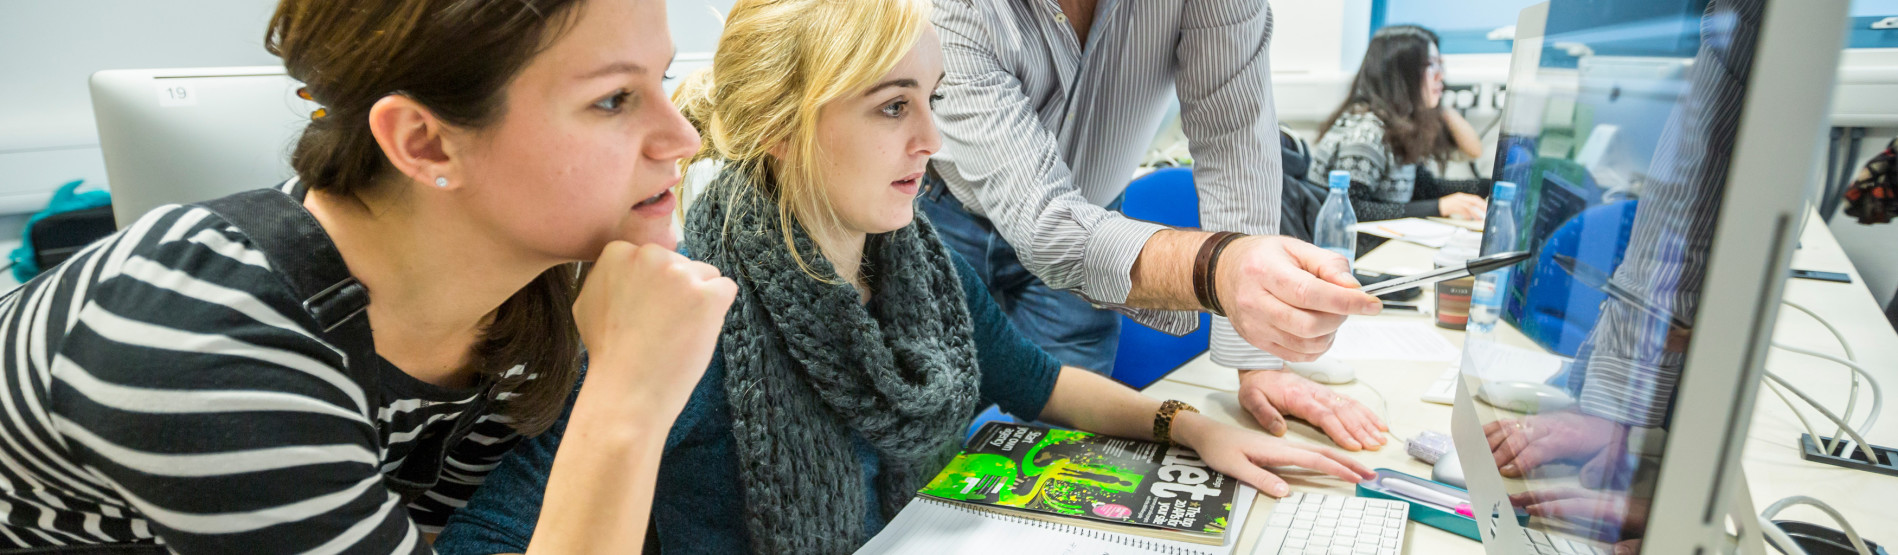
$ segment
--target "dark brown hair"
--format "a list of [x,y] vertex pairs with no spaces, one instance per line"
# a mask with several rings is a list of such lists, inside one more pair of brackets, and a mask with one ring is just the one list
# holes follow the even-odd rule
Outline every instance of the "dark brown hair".
[[1320,139],[1346,114],[1368,112],[1383,122],[1386,142],[1400,164],[1412,164],[1428,159],[1443,163],[1455,149],[1454,141],[1438,110],[1423,107],[1424,74],[1430,63],[1429,47],[1439,42],[1438,36],[1427,28],[1411,25],[1395,25],[1382,28],[1372,37],[1360,68],[1352,82],[1349,96],[1321,127]]
[[[301,181],[312,189],[354,198],[396,174],[368,128],[368,111],[379,99],[396,93],[416,101],[442,121],[461,128],[477,129],[498,121],[504,112],[505,88],[530,61],[563,32],[577,10],[578,0],[282,0],[271,19],[265,40],[266,50],[282,58],[289,75],[299,81],[327,114],[309,123],[297,142],[290,161]],[[477,372],[513,395],[498,407],[514,429],[531,436],[545,430],[558,418],[579,372],[580,340],[570,311],[577,289],[577,264],[562,264],[545,272],[504,302],[494,313],[471,357]],[[503,378],[516,365],[525,365],[525,371]]]

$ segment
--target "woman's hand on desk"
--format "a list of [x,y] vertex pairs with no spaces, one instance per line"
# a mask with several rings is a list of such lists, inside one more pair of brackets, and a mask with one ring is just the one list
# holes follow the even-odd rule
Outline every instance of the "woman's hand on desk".
[[1486,201],[1481,197],[1466,193],[1453,193],[1442,197],[1438,201],[1440,214],[1444,217],[1477,221],[1481,221],[1485,219],[1487,207]]
[[1238,395],[1241,404],[1270,434],[1283,436],[1286,431],[1285,416],[1295,417],[1317,426],[1345,450],[1379,449],[1386,444],[1387,425],[1374,413],[1352,398],[1341,395],[1328,387],[1288,371],[1276,370],[1241,370],[1240,375],[1241,386]]
[[1173,439],[1181,445],[1193,449],[1208,466],[1274,497],[1282,497],[1290,493],[1289,484],[1265,467],[1297,466],[1319,471],[1352,483],[1375,478],[1375,473],[1366,466],[1333,449],[1304,444],[1217,422],[1203,415],[1192,412],[1180,412],[1173,423]]

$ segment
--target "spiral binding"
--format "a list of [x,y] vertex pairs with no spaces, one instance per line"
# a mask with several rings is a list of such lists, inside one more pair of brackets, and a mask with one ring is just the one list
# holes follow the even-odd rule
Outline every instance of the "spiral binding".
[[1166,555],[1207,555],[1212,552],[1184,548],[1149,538],[1134,535],[1114,533],[1088,528],[1023,517],[1000,512],[983,510],[959,503],[924,497],[923,500],[959,511],[1006,522],[1072,534],[1079,536],[1142,549]]

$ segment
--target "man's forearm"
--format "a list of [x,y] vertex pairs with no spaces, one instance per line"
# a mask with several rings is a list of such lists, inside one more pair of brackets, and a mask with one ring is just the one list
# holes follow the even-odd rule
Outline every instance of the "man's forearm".
[[1164,230],[1152,235],[1144,245],[1132,268],[1132,288],[1126,301],[1130,307],[1169,310],[1197,311],[1204,309],[1197,300],[1192,279],[1194,259],[1203,243],[1211,234],[1203,232],[1174,230]]

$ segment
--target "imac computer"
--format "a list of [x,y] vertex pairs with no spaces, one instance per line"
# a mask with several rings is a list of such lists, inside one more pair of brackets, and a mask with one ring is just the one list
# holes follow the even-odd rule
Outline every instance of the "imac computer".
[[268,187],[291,177],[289,154],[317,105],[297,97],[298,83],[277,66],[99,71],[90,78],[90,90],[111,192],[114,218],[122,228],[155,207],[167,204],[204,201],[247,190]]
[[[1495,178],[1518,184],[1511,214],[1491,214],[1490,227],[1505,216],[1515,223],[1510,247],[1535,253],[1495,281],[1502,300],[1489,328],[1472,318],[1453,415],[1453,430],[1480,534],[1489,553],[1721,553],[1764,549],[1740,468],[1740,456],[1805,197],[1812,182],[1845,25],[1848,0],[1551,0],[1524,10],[1518,23]],[[1542,403],[1498,402],[1493,391],[1528,388],[1543,392]]]

